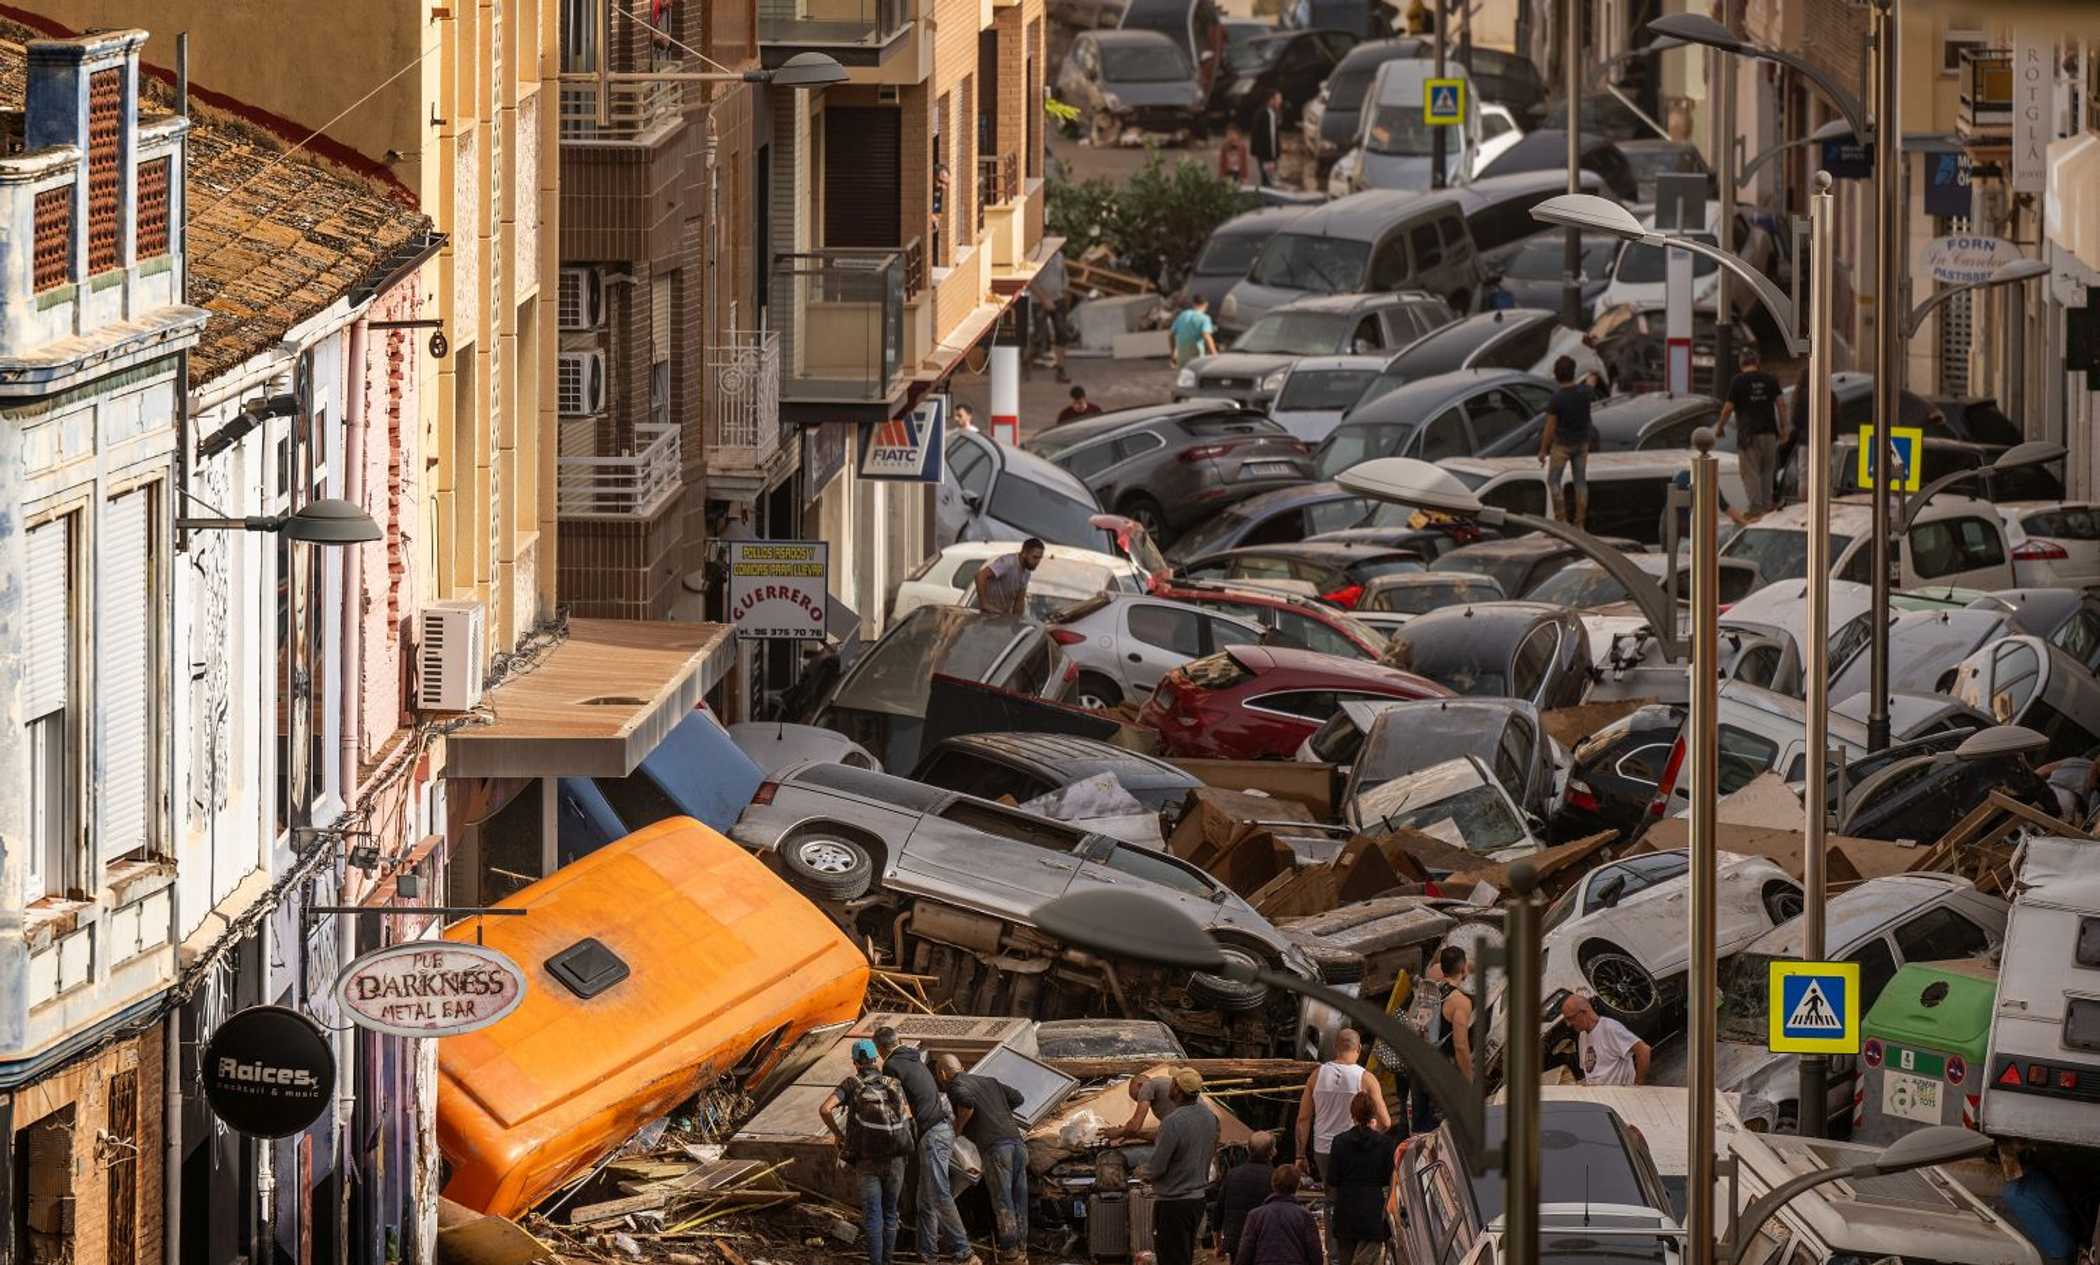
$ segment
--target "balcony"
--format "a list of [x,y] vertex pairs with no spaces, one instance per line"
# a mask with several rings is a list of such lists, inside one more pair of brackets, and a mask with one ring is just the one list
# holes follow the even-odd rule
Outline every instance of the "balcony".
[[903,47],[905,34],[911,23],[910,0],[759,0],[758,26],[763,62],[774,68],[799,51],[822,51],[846,66],[878,66]]
[[564,144],[654,144],[684,122],[684,84],[677,82],[610,82],[605,85],[607,111],[603,123],[598,115],[596,82],[582,83],[574,76],[567,76],[559,91],[559,135]]
[[780,419],[780,341],[776,331],[730,331],[726,331],[726,343],[707,348],[708,397],[707,416],[708,469],[711,476],[762,473],[781,449],[783,424]]
[[2010,49],[1964,49],[1961,55],[1961,86],[1957,118],[1957,133],[1967,145],[2010,145],[2013,119],[2013,69]]
[[788,314],[787,363],[782,365],[780,397],[786,400],[848,404],[885,402],[892,397],[904,365],[905,305],[908,293],[909,258],[917,253],[915,244],[901,249],[837,249],[777,254],[773,259],[774,311]]
[[587,433],[565,434],[557,466],[556,507],[559,517],[652,517],[679,492],[681,484],[681,445],[678,425],[667,423],[643,423],[636,426],[635,448],[615,455],[596,455],[597,445]]

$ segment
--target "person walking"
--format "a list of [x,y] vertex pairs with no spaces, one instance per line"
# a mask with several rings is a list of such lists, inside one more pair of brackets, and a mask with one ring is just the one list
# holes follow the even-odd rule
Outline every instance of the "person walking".
[[1238,188],[1244,188],[1254,183],[1254,162],[1245,136],[1237,122],[1228,121],[1217,159],[1217,174],[1220,179]]
[[850,1050],[854,1071],[819,1106],[820,1118],[840,1146],[841,1163],[850,1165],[856,1174],[861,1195],[864,1237],[867,1241],[870,1265],[889,1265],[894,1260],[901,1198],[907,1163],[915,1147],[911,1119],[900,1083],[882,1072],[874,1043],[861,1039]]
[[[1549,401],[1537,460],[1547,467],[1546,479],[1556,518],[1579,527],[1586,517],[1587,501],[1586,460],[1593,436],[1591,409],[1597,375],[1592,373],[1579,383],[1575,380],[1575,361],[1565,354],[1554,362],[1553,375],[1558,386]],[[1572,496],[1562,491],[1560,474],[1565,466],[1572,470]]]
[[1251,1135],[1248,1144],[1248,1158],[1228,1171],[1221,1180],[1216,1215],[1221,1260],[1231,1261],[1236,1253],[1240,1236],[1248,1215],[1269,1196],[1274,1170],[1275,1134],[1264,1131]]
[[1325,1182],[1328,1153],[1334,1138],[1349,1128],[1352,1101],[1367,1093],[1375,1105],[1375,1115],[1381,1129],[1391,1125],[1377,1080],[1367,1076],[1361,1063],[1362,1043],[1357,1031],[1345,1027],[1336,1034],[1333,1058],[1323,1063],[1308,1079],[1301,1096],[1297,1119],[1297,1154],[1301,1164],[1308,1165],[1308,1175]]
[[1200,356],[1218,354],[1214,338],[1215,325],[1208,313],[1208,300],[1199,294],[1190,299],[1189,304],[1176,315],[1170,327],[1173,367],[1180,368]]
[[885,1025],[876,1030],[873,1040],[885,1073],[900,1084],[918,1132],[916,1150],[919,1169],[915,1191],[918,1255],[928,1265],[946,1261],[982,1265],[981,1259],[972,1250],[949,1182],[955,1136],[951,1108],[919,1050],[901,1046],[895,1027]]
[[1125,1139],[1143,1136],[1148,1114],[1163,1123],[1173,1109],[1172,1094],[1173,1090],[1172,1077],[1147,1077],[1143,1075],[1135,1075],[1127,1082],[1126,1091],[1136,1107],[1132,1116],[1111,1134],[1112,1138]]
[[1280,90],[1272,90],[1252,120],[1253,133],[1250,142],[1251,153],[1254,160],[1256,184],[1265,188],[1277,184],[1280,160],[1283,151],[1281,125],[1283,98]]
[[1575,993],[1564,1000],[1561,1009],[1562,1017],[1578,1035],[1579,1061],[1582,1083],[1591,1086],[1637,1086],[1646,1082],[1651,1057],[1650,1047],[1617,1019],[1598,1015],[1590,998]]
[[980,609],[988,613],[1007,615],[1025,614],[1028,588],[1032,574],[1040,565],[1045,553],[1043,541],[1032,537],[1024,541],[1016,553],[997,556],[980,567],[972,580]]
[[1009,1265],[1026,1265],[1029,1191],[1025,1136],[1013,1112],[1026,1100],[1021,1091],[990,1076],[965,1074],[957,1057],[944,1053],[937,1057],[933,1070],[955,1113],[955,1128],[978,1148],[985,1167],[987,1191],[993,1207],[998,1258]]
[[1330,1228],[1337,1247],[1334,1265],[1376,1265],[1389,1234],[1385,1212],[1387,1193],[1393,1179],[1396,1143],[1376,1122],[1381,1106],[1368,1091],[1357,1095],[1350,1103],[1352,1126],[1334,1138],[1323,1179],[1330,1196]]
[[1056,424],[1063,424],[1070,421],[1101,414],[1104,410],[1090,400],[1084,387],[1079,385],[1073,385],[1069,393],[1070,403],[1060,411],[1056,418]]
[[[1268,1198],[1248,1216],[1233,1257],[1233,1265],[1321,1265],[1326,1258],[1315,1215],[1296,1199],[1301,1180],[1299,1170],[1292,1165],[1274,1169]],[[1161,1265],[1168,1265],[1163,1251]]]
[[1715,428],[1715,438],[1723,437],[1732,418],[1738,420],[1737,456],[1749,502],[1749,513],[1756,516],[1773,510],[1778,448],[1788,438],[1777,414],[1782,391],[1777,377],[1762,369],[1760,353],[1754,345],[1743,353],[1744,367],[1730,385]]
[[1169,1098],[1171,1109],[1158,1128],[1151,1158],[1140,1168],[1140,1176],[1151,1186],[1154,1199],[1154,1245],[1159,1265],[1193,1265],[1196,1240],[1203,1216],[1211,1167],[1218,1144],[1218,1119],[1201,1100],[1202,1078],[1193,1068],[1182,1067],[1173,1073]]

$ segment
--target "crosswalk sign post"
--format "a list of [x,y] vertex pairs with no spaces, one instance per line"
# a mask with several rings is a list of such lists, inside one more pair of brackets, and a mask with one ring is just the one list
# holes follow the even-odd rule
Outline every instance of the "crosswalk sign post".
[[1434,126],[1447,126],[1461,124],[1464,119],[1466,80],[1456,78],[1430,78],[1425,81],[1424,112],[1425,123]]
[[1860,966],[1853,962],[1795,962],[1774,960],[1769,965],[1767,1008],[1769,1051],[1803,1054],[1857,1054],[1861,1047]]
[[[1914,493],[1919,490],[1922,482],[1922,428],[1897,426],[1890,429],[1890,444],[1902,475],[1897,485],[1899,492]],[[1858,485],[1866,491],[1876,488],[1875,463],[1878,451],[1875,425],[1870,423],[1860,427],[1858,449]]]

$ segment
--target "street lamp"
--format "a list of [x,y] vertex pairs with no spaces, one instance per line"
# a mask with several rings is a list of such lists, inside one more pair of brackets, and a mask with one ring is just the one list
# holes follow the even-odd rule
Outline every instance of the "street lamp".
[[1746,188],[1757,171],[1772,160],[1792,150],[1856,136],[1853,125],[1841,118],[1828,121],[1807,136],[1789,139],[1763,151],[1746,161],[1737,174],[1735,182],[1737,188]]
[[1906,534],[1916,517],[1931,497],[1953,485],[1992,472],[2004,472],[2053,462],[2064,457],[2067,451],[2062,445],[2049,441],[2025,441],[2002,452],[1988,465],[1956,470],[1929,482],[1910,498],[1900,530]]
[[1901,327],[1905,342],[1915,336],[1926,318],[1935,309],[1958,295],[1979,290],[2017,284],[2050,274],[2050,265],[2038,259],[2020,258],[2003,263],[1987,278],[1946,288],[1934,294],[1910,310]]
[[289,541],[326,546],[344,546],[380,540],[384,534],[368,513],[351,502],[337,498],[321,498],[301,506],[297,511],[285,514],[234,517],[177,518],[175,525],[179,530],[236,530],[278,534]]
[[1853,133],[1865,139],[1870,133],[1863,105],[1839,84],[1807,61],[1793,54],[1755,44],[1734,35],[1725,25],[1703,14],[1687,12],[1663,15],[1649,21],[1644,29],[1658,36],[1669,36],[1685,44],[1703,46],[1727,53],[1771,61],[1795,71],[1817,85],[1847,120]]
[[1340,473],[1336,481],[1343,488],[1375,499],[1476,521],[1487,526],[1510,526],[1546,534],[1566,543],[1605,570],[1625,590],[1646,618],[1666,661],[1675,662],[1688,654],[1689,647],[1678,631],[1675,607],[1658,581],[1633,565],[1624,554],[1576,526],[1548,517],[1533,516],[1486,505],[1456,477],[1433,463],[1411,458],[1391,457],[1366,461]]
[[1990,1150],[1994,1144],[1990,1137],[1962,1126],[1929,1126],[1904,1135],[1879,1152],[1851,1164],[1820,1169],[1791,1178],[1754,1201],[1736,1218],[1731,1235],[1729,1265],[1741,1265],[1758,1230],[1783,1206],[1803,1192],[1834,1181],[1890,1175],[1976,1157]]

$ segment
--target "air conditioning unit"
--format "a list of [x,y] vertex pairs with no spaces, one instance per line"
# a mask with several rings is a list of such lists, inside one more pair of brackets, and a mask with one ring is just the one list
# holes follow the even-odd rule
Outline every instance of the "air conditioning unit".
[[418,611],[417,684],[418,710],[459,712],[473,709],[481,702],[485,638],[485,610],[479,602],[472,600],[453,600],[431,603]]
[[605,410],[605,386],[604,355],[602,351],[559,353],[557,380],[558,412],[563,416],[595,416]]
[[600,274],[595,268],[565,267],[560,270],[558,310],[559,329],[563,331],[586,331],[598,329],[603,320],[602,300],[603,294]]
[[898,85],[888,84],[886,85],[878,85],[878,104],[885,105],[901,104],[901,90]]

